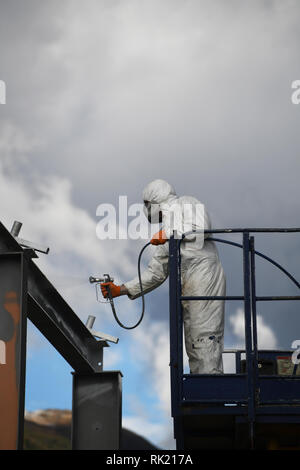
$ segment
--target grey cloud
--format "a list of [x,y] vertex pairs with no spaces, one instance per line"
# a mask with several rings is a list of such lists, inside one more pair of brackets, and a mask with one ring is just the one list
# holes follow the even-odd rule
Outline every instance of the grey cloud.
[[[291,103],[291,82],[299,77],[299,3],[295,1],[244,2],[174,1],[87,1],[41,2],[30,0],[1,2],[0,35],[1,79],[6,79],[8,104],[0,108],[1,127],[9,124],[21,130],[25,141],[36,143],[27,149],[25,160],[21,158],[22,151],[9,154],[16,162],[6,170],[26,182],[33,189],[45,176],[63,176],[72,182],[72,201],[95,217],[96,208],[100,202],[117,203],[119,194],[127,194],[130,202],[140,201],[143,186],[158,176],[170,181],[180,194],[190,194],[197,197],[207,206],[215,226],[295,226],[299,224],[299,108]],[[279,247],[274,237],[259,241],[262,251],[279,256],[283,264],[292,266],[296,275],[298,266],[295,260],[299,245],[296,238],[283,239]],[[232,272],[233,266],[239,266],[240,254],[219,247],[232,289],[240,286],[240,274]],[[262,306],[270,317],[275,310],[277,326],[282,309],[297,321],[295,306]],[[266,291],[274,286],[274,274],[263,265],[263,281]],[[293,333],[291,326],[285,325],[285,333],[280,331],[282,343],[286,344]],[[131,257],[140,244],[130,243]]]

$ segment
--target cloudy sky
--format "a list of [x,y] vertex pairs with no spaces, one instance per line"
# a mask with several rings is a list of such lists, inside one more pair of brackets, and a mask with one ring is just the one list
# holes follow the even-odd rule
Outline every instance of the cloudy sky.
[[[90,274],[112,273],[120,283],[136,275],[137,256],[145,241],[128,240],[102,241],[96,238],[97,206],[102,203],[118,204],[119,195],[127,195],[129,203],[141,202],[142,188],[154,178],[168,179],[179,195],[187,194],[197,197],[209,210],[214,228],[231,227],[299,227],[300,106],[292,103],[292,82],[300,78],[299,49],[299,2],[295,0],[278,1],[130,0],[23,0],[0,0],[0,79],[6,82],[6,105],[0,105],[0,198],[1,222],[9,228],[15,219],[23,222],[22,237],[50,245],[50,255],[39,258],[36,262],[83,320],[90,314],[97,314],[95,328],[120,337],[120,342],[105,351],[105,368],[123,370],[124,426],[143,434],[158,446],[173,447],[169,397],[168,283],[146,297],[146,320],[136,331],[122,331],[113,321],[109,307],[96,302],[93,288],[86,281]],[[27,410],[71,407],[71,369],[29,323],[26,406]],[[299,309],[294,301],[259,305],[259,343],[262,348],[290,348],[292,341],[300,338]],[[256,236],[257,248],[284,265],[299,279],[299,235]],[[296,287],[264,261],[257,261],[258,295],[297,295]],[[220,254],[227,278],[228,294],[237,295],[242,292],[241,253],[237,248],[220,246]],[[244,346],[242,304],[227,302],[225,344],[227,348]],[[140,302],[121,298],[116,303],[123,321],[135,321],[140,311]]]

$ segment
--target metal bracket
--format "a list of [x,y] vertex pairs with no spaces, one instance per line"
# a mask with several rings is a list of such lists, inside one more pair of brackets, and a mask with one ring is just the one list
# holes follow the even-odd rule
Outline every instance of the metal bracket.
[[119,338],[100,332],[98,332],[92,329],[96,318],[95,316],[89,315],[87,320],[86,322],[86,326],[92,335],[102,340],[111,342],[117,344],[119,340]]
[[98,332],[92,329],[88,328],[91,334],[96,337],[103,340],[111,342],[117,344],[119,340],[119,338],[115,337],[112,336],[101,332]]
[[21,246],[27,248],[46,254],[48,254],[50,250],[50,248],[49,247],[45,247],[39,244],[32,242],[28,241],[18,237],[19,234],[22,226],[22,222],[14,221],[12,228],[10,233]]

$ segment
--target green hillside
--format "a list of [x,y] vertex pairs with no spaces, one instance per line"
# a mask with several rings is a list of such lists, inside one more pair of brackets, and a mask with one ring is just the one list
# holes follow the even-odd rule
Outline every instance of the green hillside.
[[[31,420],[25,419],[24,430],[24,442],[23,446],[24,450],[71,450],[71,419],[65,419],[65,411],[55,410],[42,410],[39,417],[48,418],[43,424]],[[153,450],[158,449],[143,437],[129,430],[123,428],[121,431],[121,439],[120,450]],[[64,419],[59,420],[60,414]]]
[[24,430],[24,442],[23,446],[24,450],[69,450],[71,449],[70,432],[69,427],[61,428],[40,425],[35,423],[25,421]]

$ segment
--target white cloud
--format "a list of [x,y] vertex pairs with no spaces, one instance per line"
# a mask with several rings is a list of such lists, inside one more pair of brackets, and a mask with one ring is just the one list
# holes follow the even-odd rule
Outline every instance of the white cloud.
[[[31,171],[69,174],[87,204],[92,207],[100,192],[109,196],[108,202],[118,193],[139,197],[143,186],[159,170],[160,176],[170,177],[179,191],[188,190],[205,201],[224,221],[242,219],[264,222],[278,217],[278,205],[282,208],[280,217],[290,217],[297,208],[299,189],[296,170],[299,141],[296,137],[298,121],[290,102],[289,89],[297,69],[299,33],[297,23],[299,2],[251,2],[235,9],[232,2],[119,1],[111,2],[89,0],[88,8],[80,1],[50,2],[42,6],[28,0],[25,7],[3,7],[1,27],[2,68],[8,75],[7,86],[14,91],[11,118],[43,145],[29,156],[34,165]],[[266,169],[270,175],[268,198],[264,197]],[[26,69],[26,81],[23,77],[22,69]],[[211,191],[212,179],[215,190]]]
[[[30,185],[26,184],[18,174],[13,171],[15,160],[26,153],[19,146],[11,147],[8,142],[5,152],[6,162],[0,162],[0,205],[1,221],[9,231],[14,220],[22,221],[23,225],[19,237],[51,247],[48,255],[41,254],[35,262],[58,289],[79,315],[86,315],[96,309],[102,309],[101,304],[96,303],[94,289],[88,282],[89,275],[99,275],[105,272],[113,273],[116,279],[129,279],[136,274],[136,265],[129,249],[130,242],[126,239],[119,242],[112,240],[99,241],[96,236],[96,222],[87,211],[77,206],[72,199],[72,183],[66,178],[49,176],[45,176],[39,179],[33,178]],[[15,128],[8,133],[21,137],[20,138],[29,152],[31,146],[30,140],[26,141],[26,137]]]
[[[155,418],[160,420],[160,430],[156,435],[151,433],[157,424],[153,420],[154,416],[144,416],[143,421],[144,433],[148,438],[161,447],[167,449],[171,449],[175,448],[175,442],[173,438],[173,421],[171,417],[170,371],[169,365],[170,359],[169,332],[166,322],[151,321],[146,318],[136,331],[134,336],[134,340],[131,345],[130,352],[132,359],[139,364],[143,370],[147,371],[146,378],[152,388],[158,404],[155,414]],[[137,423],[141,423],[138,416],[131,416],[133,424],[137,418]]]
[[113,347],[114,345],[113,346],[108,348],[104,348],[104,357],[103,361],[104,365],[104,370],[110,370],[115,367],[118,368],[118,363],[119,365],[122,359],[122,353],[121,348],[117,349]]
[[[271,327],[265,323],[265,321],[261,315],[257,315],[257,328],[258,344],[258,348],[263,349],[276,349],[277,345],[277,339],[275,333]],[[236,336],[237,340],[236,348],[245,348],[245,342],[244,340],[245,336],[245,332],[244,313],[243,309],[239,308],[235,314],[231,315],[229,321],[232,328],[232,333]]]
[[162,425],[158,422],[154,423],[142,417],[137,415],[133,416],[126,416],[122,418],[122,423],[123,427],[128,429],[144,437],[156,446],[159,441],[160,443],[165,437],[165,431]]
[[134,355],[139,351],[139,361],[144,362],[145,366],[154,380],[153,384],[158,397],[161,409],[166,413],[170,413],[170,390],[169,367],[170,358],[169,333],[165,322],[151,322],[147,319],[139,330],[138,328],[135,336]]
[[1,123],[0,132],[0,150],[1,162],[8,167],[14,167],[18,164],[28,162],[30,153],[35,149],[39,147],[39,142],[37,138],[30,137],[23,129],[8,119],[3,119]]

